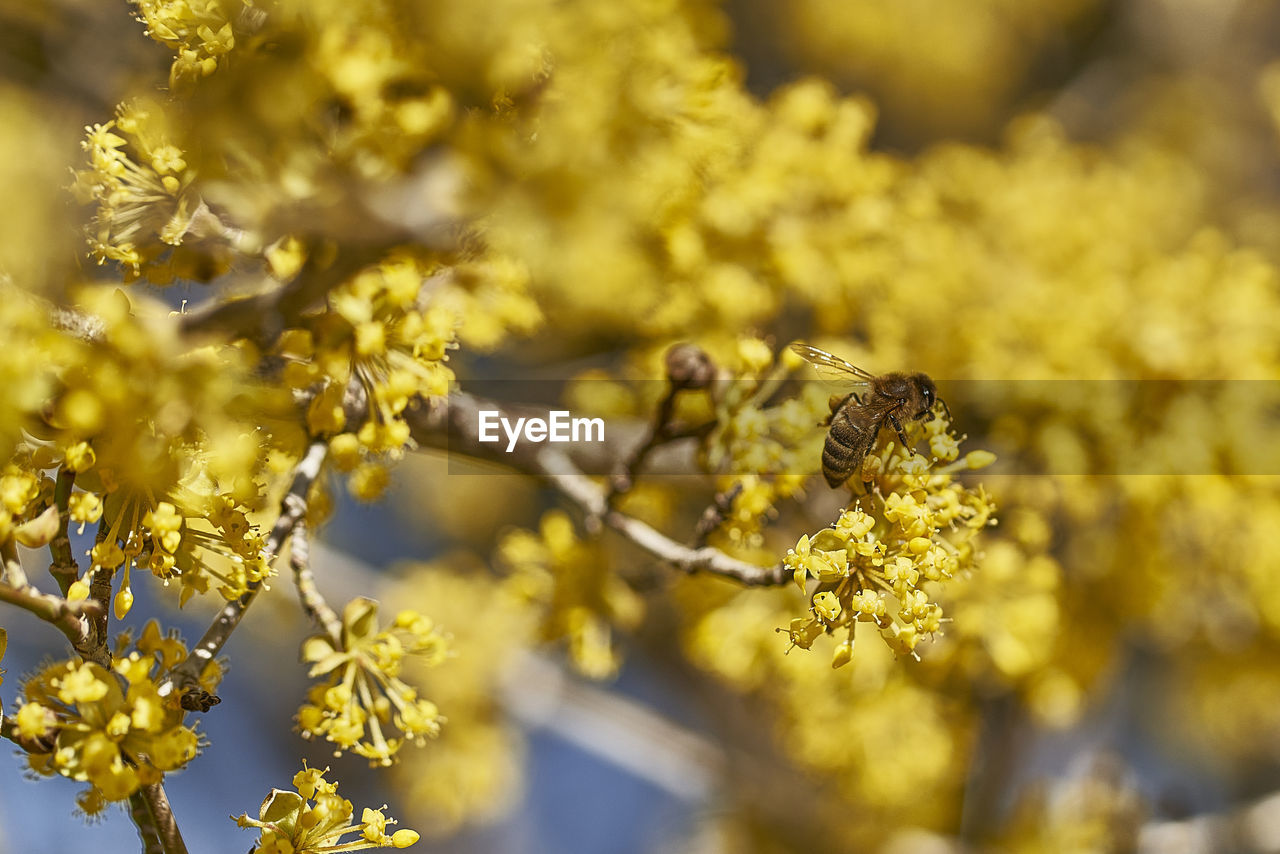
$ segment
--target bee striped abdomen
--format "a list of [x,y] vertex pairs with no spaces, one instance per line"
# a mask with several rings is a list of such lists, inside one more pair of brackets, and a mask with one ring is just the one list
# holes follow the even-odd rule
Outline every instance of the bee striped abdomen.
[[822,467],[824,476],[830,487],[835,488],[861,469],[862,462],[874,442],[878,429],[872,429],[870,425],[857,423],[849,417],[850,404],[846,403],[833,414],[822,454]]

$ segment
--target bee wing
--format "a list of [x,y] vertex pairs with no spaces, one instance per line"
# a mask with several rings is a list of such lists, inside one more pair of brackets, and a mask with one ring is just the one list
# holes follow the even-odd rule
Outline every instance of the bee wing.
[[889,414],[900,408],[902,404],[893,399],[874,394],[863,396],[863,401],[860,405],[863,412],[867,414],[870,420],[876,423],[882,422]]
[[798,342],[791,345],[791,349],[815,367],[820,375],[827,379],[849,381],[852,376],[855,382],[865,384],[874,379],[874,375],[837,356],[808,344]]

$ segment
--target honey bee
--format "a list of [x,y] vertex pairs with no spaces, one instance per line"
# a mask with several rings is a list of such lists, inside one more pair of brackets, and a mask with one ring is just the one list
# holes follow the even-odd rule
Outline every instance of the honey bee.
[[794,343],[791,349],[814,365],[853,383],[866,387],[863,393],[852,392],[842,397],[832,396],[830,403],[831,412],[826,422],[829,426],[822,456],[822,470],[827,483],[835,489],[856,472],[860,472],[864,459],[874,445],[880,430],[886,421],[894,428],[904,448],[911,448],[902,424],[904,420],[933,420],[935,403],[941,403],[946,412],[946,404],[938,398],[935,384],[926,374],[894,372],[876,376],[832,354],[807,344]]

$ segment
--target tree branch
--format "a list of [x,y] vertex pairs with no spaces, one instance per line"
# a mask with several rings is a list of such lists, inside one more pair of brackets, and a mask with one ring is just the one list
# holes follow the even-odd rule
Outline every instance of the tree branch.
[[[544,444],[518,443],[509,454],[496,444],[479,442],[479,412],[484,409],[498,411],[503,417],[514,418],[518,408],[456,392],[443,401],[425,401],[407,414],[413,437],[419,444],[505,464],[519,471],[539,477],[579,506],[590,520],[595,520],[614,530],[645,551],[689,574],[703,572],[728,578],[749,586],[774,586],[786,583],[787,575],[782,565],[763,567],[738,560],[713,547],[691,548],[678,542],[641,521],[609,507],[606,491],[582,472],[578,459],[587,454],[590,462],[601,465],[602,470],[612,470],[616,460],[629,456],[614,443],[584,443],[572,446],[569,452]],[[641,443],[646,429],[641,427],[637,438]]]
[[293,570],[295,583],[302,606],[314,624],[323,631],[336,643],[340,642],[342,631],[342,624],[341,620],[318,589],[310,563],[310,549],[305,518],[298,520],[294,530],[291,546],[290,563]]
[[141,787],[130,799],[132,805],[134,798],[138,798],[145,807],[147,813],[152,820],[151,826],[154,830],[161,846],[159,850],[165,854],[188,854],[188,850],[182,837],[162,783],[155,783]]
[[166,854],[160,832],[147,800],[140,790],[129,796],[128,800],[130,817],[138,831],[139,836],[142,843],[142,854]]
[[699,546],[704,546],[711,533],[715,530],[727,519],[733,503],[743,490],[743,483],[739,480],[727,491],[717,492],[712,501],[701,515],[695,529],[694,545]]
[[345,247],[335,256],[316,246],[310,247],[302,268],[292,280],[262,293],[237,299],[214,297],[181,317],[181,331],[186,335],[215,333],[243,337],[261,346],[269,345],[289,320],[320,301],[329,291],[384,255],[388,247],[379,245],[359,248]]
[[[163,697],[178,688],[194,684],[206,665],[216,657],[261,589],[262,581],[250,583],[249,590],[237,599],[226,604],[185,660],[178,665],[160,687],[160,692]],[[289,490],[281,501],[281,511],[264,546],[263,558],[268,563],[279,554],[297,524],[305,515],[307,507],[307,494],[318,476],[327,455],[327,442],[317,439],[309,447],[305,456],[295,467],[294,478]]]
[[73,490],[76,474],[64,465],[58,472],[55,489],[55,503],[59,512],[58,530],[49,547],[53,561],[49,569],[63,596],[67,595],[71,584],[79,577],[78,565],[74,558],[68,533],[69,523],[69,502]]
[[716,371],[714,365],[705,351],[695,345],[685,343],[675,345],[668,350],[665,357],[668,387],[655,412],[654,418],[644,441],[631,452],[620,471],[615,472],[610,480],[606,500],[609,507],[613,507],[618,496],[628,491],[632,486],[636,476],[649,454],[662,445],[680,438],[705,436],[715,427],[715,421],[678,431],[674,422],[676,399],[682,391],[704,389],[713,381]]
[[10,741],[27,753],[52,754],[56,748],[56,744],[52,736],[52,731],[42,738],[32,738],[24,736],[20,733],[12,715],[9,715],[0,720],[0,736]]
[[106,606],[91,598],[76,603],[41,591],[26,580],[14,545],[11,540],[1,548],[8,582],[0,583],[0,600],[24,609],[57,628],[65,635],[82,659],[110,667],[110,657],[104,645],[95,642],[91,620],[97,618]]
[[[112,596],[112,580],[115,570],[100,566],[90,572],[90,599],[97,601],[103,606],[90,618],[90,628],[94,644],[109,661],[111,656],[107,651],[110,611]],[[104,520],[100,525],[96,538],[97,543],[105,542],[110,535],[107,524]]]
[[572,462],[558,451],[547,449],[538,454],[542,469],[538,474],[592,517],[596,518],[644,550],[689,574],[704,572],[732,579],[748,586],[774,586],[785,584],[789,578],[782,563],[769,567],[763,567],[737,559],[713,547],[691,548],[675,541],[640,520],[609,508],[605,491],[589,478],[574,469]]
[[676,400],[681,388],[671,383],[659,404],[645,440],[626,459],[621,469],[610,478],[608,490],[605,497],[607,505],[612,507],[619,496],[629,491],[634,483],[636,475],[644,461],[652,451],[670,436]]

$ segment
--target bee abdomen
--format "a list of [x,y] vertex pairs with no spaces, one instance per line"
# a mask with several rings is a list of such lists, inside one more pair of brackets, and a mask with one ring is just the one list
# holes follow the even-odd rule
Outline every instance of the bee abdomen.
[[862,467],[862,463],[874,439],[874,433],[865,427],[852,421],[846,411],[840,411],[832,419],[822,454],[822,468],[825,479],[832,488],[836,488]]

